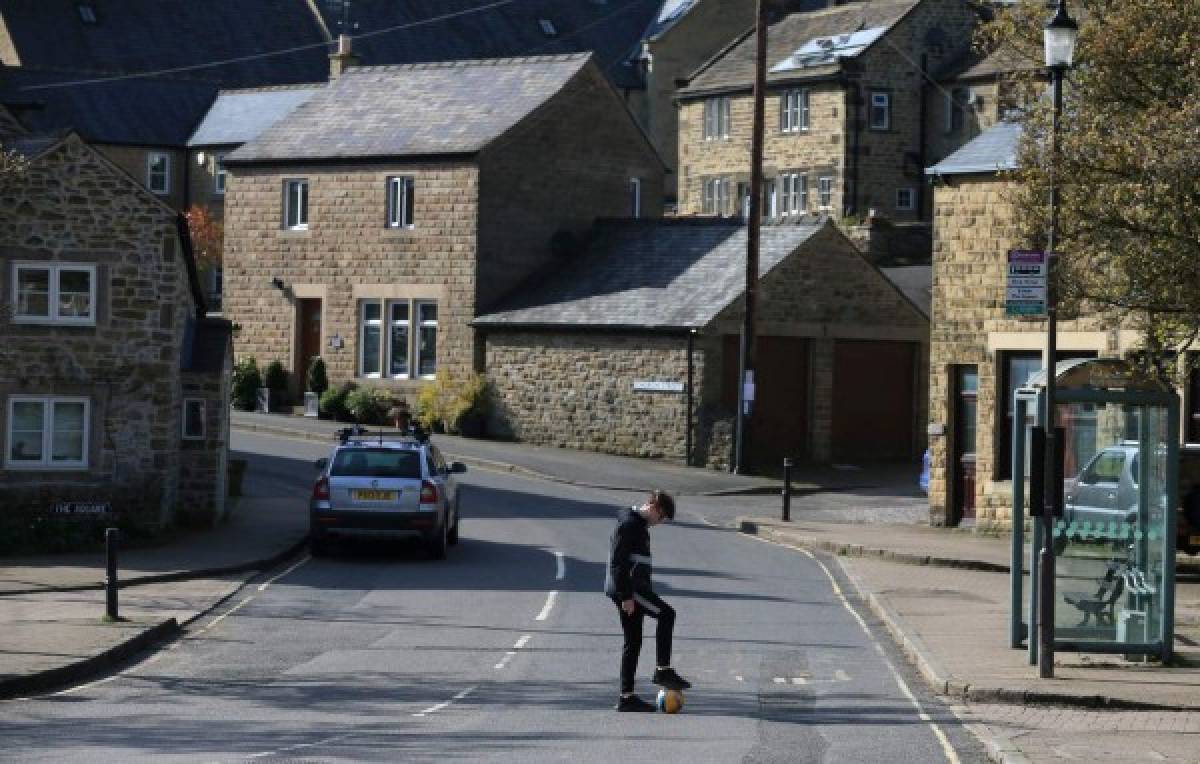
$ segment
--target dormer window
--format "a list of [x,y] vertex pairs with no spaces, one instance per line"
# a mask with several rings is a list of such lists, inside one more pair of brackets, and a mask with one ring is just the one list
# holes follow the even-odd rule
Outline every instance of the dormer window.
[[97,24],[98,21],[94,6],[90,4],[79,4],[77,7],[81,20],[84,24],[93,25]]
[[544,19],[539,19],[539,24],[542,31],[546,36],[551,37],[557,36],[557,31],[551,20],[542,18]]

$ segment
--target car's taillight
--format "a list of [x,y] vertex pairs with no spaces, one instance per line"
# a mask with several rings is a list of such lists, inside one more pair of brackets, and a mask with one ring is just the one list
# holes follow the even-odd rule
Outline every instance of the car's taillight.
[[312,494],[312,499],[317,500],[330,500],[329,482],[328,478],[322,477],[315,482]]
[[437,504],[439,500],[438,495],[438,490],[436,485],[430,481],[423,480],[419,500],[420,504]]

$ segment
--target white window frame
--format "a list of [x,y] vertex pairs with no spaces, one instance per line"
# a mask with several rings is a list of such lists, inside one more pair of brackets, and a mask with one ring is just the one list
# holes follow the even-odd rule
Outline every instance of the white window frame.
[[781,176],[782,185],[781,202],[781,216],[803,215],[806,209],[800,204],[801,180],[806,187],[806,176],[798,173],[788,173]]
[[98,19],[94,7],[89,3],[80,3],[76,6],[83,24],[94,25],[98,23]]
[[762,194],[762,210],[761,214],[764,219],[775,219],[778,215],[778,184],[775,178],[768,178],[763,181]]
[[214,194],[219,195],[224,195],[227,187],[227,170],[224,165],[224,160],[227,155],[227,152],[214,153]]
[[[385,339],[383,335],[384,321],[384,301],[379,299],[365,299],[360,301],[358,313],[358,376],[362,378],[376,379],[383,378]],[[366,372],[366,344],[367,329],[372,327],[378,331],[380,352],[376,359],[377,367],[376,372]],[[375,306],[379,308],[379,317],[375,319],[367,319],[366,314],[368,306]]]
[[[146,154],[146,186],[153,193],[157,195],[166,195],[170,193],[171,183],[171,155],[167,152],[153,151]],[[161,187],[155,185],[155,179],[158,174],[153,167],[160,158],[163,162],[163,170],[161,174],[162,182]]]
[[[308,221],[309,182],[307,178],[293,178],[284,180],[283,227],[288,230],[308,230],[309,226]],[[293,221],[291,217],[291,202],[294,195],[296,199],[297,219]]]
[[729,96],[717,96],[705,100],[704,107],[703,136],[705,140],[719,140],[728,139],[730,126],[731,100]]
[[[436,378],[437,360],[437,349],[438,319],[426,320],[421,314],[421,306],[432,305],[437,309],[438,305],[438,300],[419,299],[413,301],[411,317],[412,324],[415,329],[412,333],[413,352],[410,367],[410,374],[418,378],[427,380]],[[434,328],[434,372],[430,374],[421,374],[421,333],[424,328]]]
[[415,180],[413,176],[389,176],[387,180],[387,227],[410,229],[414,227],[415,205]]
[[[206,402],[204,398],[188,397],[183,399],[183,404],[181,428],[181,435],[184,440],[203,440],[206,436]],[[189,420],[189,406],[199,405],[199,413],[200,433],[189,432],[188,426]]]
[[965,125],[966,110],[971,101],[972,96],[970,88],[964,87],[953,87],[945,94],[945,116],[944,131],[948,134],[959,132]]
[[[414,368],[412,364],[414,336],[412,329],[413,325],[413,306],[412,301],[406,299],[385,301],[384,306],[385,321],[387,330],[386,340],[381,346],[381,350],[384,356],[383,361],[385,365],[380,368],[386,368],[386,376],[391,379],[413,379]],[[398,326],[404,326],[407,330],[407,338],[402,351],[407,367],[406,374],[391,374],[392,362],[395,356],[395,349],[392,343],[392,330]],[[402,321],[393,318],[392,308],[397,305],[405,305],[408,309],[407,318]]]
[[539,20],[539,25],[543,34],[549,37],[555,37],[558,33],[551,19],[541,18]]
[[[897,188],[896,195],[896,210],[901,211],[914,211],[916,208],[916,196],[915,189],[911,187]],[[907,193],[907,204],[903,201]]]
[[632,219],[640,219],[641,203],[641,179],[637,177],[630,178],[630,185],[632,212]]
[[[6,468],[26,470],[74,470],[88,468],[91,408],[89,398],[81,396],[41,396],[15,395],[8,398],[4,461]],[[37,461],[12,459],[14,412],[16,403],[39,403],[43,405],[42,426],[42,458]],[[74,404],[83,403],[81,454],[80,460],[64,461],[53,461],[53,453],[54,416],[56,404]]]
[[781,96],[780,123],[780,131],[786,133],[805,132],[809,131],[809,89],[804,88],[786,90]]
[[834,176],[820,176],[818,179],[818,208],[823,210],[832,209],[833,187]]
[[706,178],[703,183],[703,191],[702,214],[725,216],[728,204],[729,182],[727,177]]
[[[870,92],[869,111],[869,129],[874,130],[890,130],[890,125],[891,103],[890,92],[874,90]],[[878,108],[883,116],[881,120],[876,120],[876,114]]]
[[[48,272],[48,306],[46,315],[33,315],[14,312],[12,319],[13,323],[91,326],[96,325],[97,299],[97,270],[95,264],[77,263],[15,262],[12,273],[12,304],[16,312],[20,307],[19,294],[20,272],[27,270],[40,270]],[[61,287],[61,274],[65,271],[74,271],[89,273],[89,297],[90,313],[86,316],[59,316],[59,302]]]

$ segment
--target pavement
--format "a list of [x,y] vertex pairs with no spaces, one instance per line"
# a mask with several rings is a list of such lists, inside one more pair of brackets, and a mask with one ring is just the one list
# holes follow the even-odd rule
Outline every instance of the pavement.
[[[1113,717],[1094,717],[1099,712],[1168,715],[1175,726],[1151,725],[1156,732],[1181,731],[1179,760],[1195,762],[1194,736],[1200,724],[1200,638],[1200,563],[1182,555],[1176,599],[1176,660],[1170,666],[1126,661],[1119,657],[1058,652],[1054,679],[1040,680],[1025,651],[1008,646],[1009,538],[918,524],[836,522],[811,520],[799,509],[789,522],[765,516],[738,518],[739,530],[785,545],[833,555],[862,600],[886,626],[929,684],[965,710],[989,709],[999,725],[973,720],[994,761],[1023,762],[1036,746],[1031,713],[1068,713],[1082,725],[1076,738],[1044,745],[1035,759],[1069,758],[1070,745],[1082,744]],[[242,497],[226,521],[213,529],[183,533],[158,546],[125,550],[120,557],[120,621],[106,622],[103,553],[0,559],[0,698],[22,697],[95,679],[140,651],[178,636],[186,626],[219,607],[253,576],[276,567],[302,552],[307,523],[304,499]],[[434,438],[447,457],[479,468],[503,470],[576,485],[636,490],[658,487],[684,496],[723,496],[736,505],[739,496],[778,493],[781,482],[661,462],[439,435]],[[799,495],[855,490],[882,496],[892,489],[910,492],[917,466],[852,467],[798,467],[792,489]],[[238,430],[332,442],[333,423],[293,416],[235,413],[232,424]],[[1111,736],[1112,760],[1147,760],[1138,735]],[[1166,734],[1153,737],[1162,760],[1175,760]]]

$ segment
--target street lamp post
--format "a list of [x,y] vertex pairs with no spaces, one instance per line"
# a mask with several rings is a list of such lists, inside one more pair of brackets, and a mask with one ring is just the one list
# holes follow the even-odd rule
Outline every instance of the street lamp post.
[[1047,338],[1046,342],[1045,431],[1044,491],[1042,547],[1039,554],[1038,635],[1039,677],[1052,679],[1054,667],[1055,565],[1053,547],[1053,530],[1057,501],[1063,478],[1059,475],[1056,421],[1056,376],[1057,288],[1056,284],[1059,192],[1058,188],[1059,138],[1062,107],[1062,84],[1065,72],[1072,64],[1078,27],[1067,11],[1065,0],[1058,0],[1056,12],[1044,28],[1045,63],[1052,76],[1053,117],[1051,137],[1050,188],[1050,215],[1047,248]]

